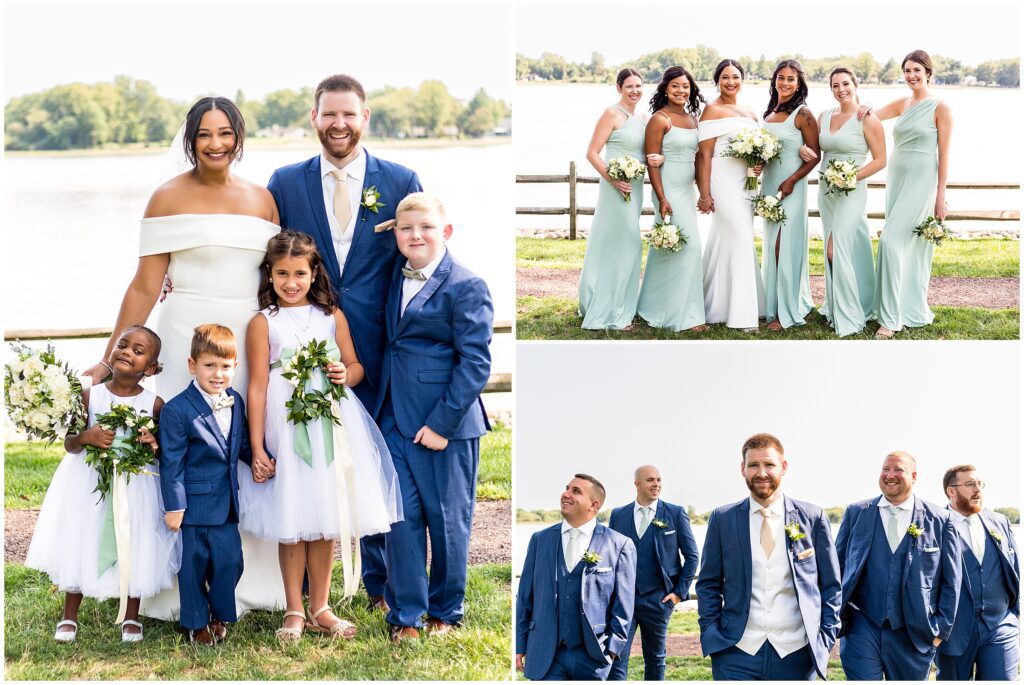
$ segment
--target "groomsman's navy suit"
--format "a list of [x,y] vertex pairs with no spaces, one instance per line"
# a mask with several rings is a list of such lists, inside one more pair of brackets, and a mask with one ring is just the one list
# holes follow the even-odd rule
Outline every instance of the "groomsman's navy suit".
[[985,550],[980,564],[975,556],[965,523],[956,523],[962,547],[962,581],[957,612],[950,637],[939,646],[936,660],[939,680],[1018,680],[1019,651],[1020,573],[1015,537],[1005,516],[982,509],[979,514],[985,534]]
[[[487,285],[445,252],[436,269],[400,316],[404,258],[395,264],[387,304],[387,346],[381,378],[381,392],[374,412],[391,452],[403,497],[404,517],[386,536],[388,622],[396,626],[419,626],[424,613],[451,625],[462,621],[470,536],[479,457],[479,438],[491,429],[480,396],[489,378],[493,309]],[[444,451],[434,451],[412,441],[424,424],[449,441]],[[431,563],[429,586],[426,571],[426,528],[430,535]]]
[[841,660],[848,680],[927,680],[934,653],[933,638],[948,639],[951,633],[959,599],[962,561],[959,539],[947,510],[915,496],[911,520],[923,532],[916,537],[906,532],[894,554],[890,548],[879,512],[881,496],[855,503],[847,507],[836,541],[843,581]]
[[[784,525],[799,524],[799,530],[805,536],[798,540],[786,539],[786,555],[794,584],[795,594],[808,644],[812,663],[797,660],[803,650],[780,660],[769,642],[765,642],[761,649],[766,652],[758,676],[749,679],[787,680],[805,680],[816,675],[826,679],[829,653],[838,635],[841,594],[839,566],[828,520],[819,506],[784,496]],[[722,671],[731,671],[734,661],[749,662],[756,657],[738,653],[737,645],[743,636],[749,620],[752,585],[751,512],[750,497],[739,502],[720,507],[711,514],[701,559],[701,568],[696,585],[702,653],[712,658],[713,671],[718,660]]]
[[[395,239],[390,231],[374,232],[375,225],[394,219],[396,206],[408,194],[422,190],[417,174],[406,167],[373,156],[363,148],[367,166],[362,190],[375,186],[383,206],[375,213],[363,206],[359,207],[350,248],[342,270],[339,264],[325,207],[319,155],[305,161],[277,169],[267,185],[277,205],[282,228],[305,232],[313,237],[326,266],[333,291],[348,322],[358,357],[364,369],[364,380],[352,390],[369,411],[374,405],[380,388],[380,378],[386,341],[384,313],[392,266],[399,257]],[[369,596],[383,595],[386,571],[383,553],[383,534],[362,538],[361,545],[363,563],[362,578]]]
[[164,405],[160,422],[160,483],[166,511],[184,511],[182,527],[182,561],[178,575],[181,610],[179,623],[186,629],[197,630],[206,626],[212,616],[224,622],[236,621],[235,589],[243,570],[241,543],[238,531],[238,461],[252,463],[244,403],[239,393],[229,388],[226,392],[234,398],[230,431],[225,439],[208,403],[192,382],[186,389]]
[[634,615],[627,641],[621,657],[613,664],[608,680],[626,680],[629,655],[636,630],[640,627],[644,661],[644,680],[664,680],[667,630],[674,606],[671,602],[661,602],[670,593],[675,593],[681,600],[686,600],[698,566],[698,551],[687,514],[683,508],[659,499],[652,521],[659,521],[663,526],[649,524],[642,539],[637,533],[633,502],[612,510],[608,527],[630,538],[637,550],[637,562]]
[[594,529],[588,549],[599,557],[597,563],[591,564],[581,559],[574,569],[567,569],[562,544],[561,522],[533,534],[529,542],[516,601],[516,654],[525,654],[525,676],[532,680],[605,680],[614,658],[624,658],[634,607],[636,549],[628,538],[598,523]]

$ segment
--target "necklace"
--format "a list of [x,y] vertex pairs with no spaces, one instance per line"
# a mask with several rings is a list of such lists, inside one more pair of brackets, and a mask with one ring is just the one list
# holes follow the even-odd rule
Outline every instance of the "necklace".
[[308,309],[307,318],[305,325],[302,325],[300,318],[296,318],[289,310],[294,307],[281,307],[280,309],[286,313],[291,321],[303,332],[307,331],[311,323],[313,309],[311,305],[305,305]]

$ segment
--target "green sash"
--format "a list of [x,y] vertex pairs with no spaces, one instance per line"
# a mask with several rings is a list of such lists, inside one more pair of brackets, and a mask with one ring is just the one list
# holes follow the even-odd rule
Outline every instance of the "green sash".
[[[113,510],[113,492],[111,491],[105,498],[105,515],[103,525],[100,532],[98,556],[98,576],[102,576],[105,572],[116,564],[118,559]],[[128,436],[116,436],[108,451],[115,453],[128,442]]]
[[[296,453],[308,466],[312,467],[312,452],[307,424],[303,423],[295,424],[293,444]],[[321,417],[319,421],[323,435],[326,465],[330,466],[334,460],[333,420],[329,417]],[[283,362],[292,359],[298,351],[294,348],[282,348],[280,358],[270,365],[270,369],[282,368]],[[340,352],[333,340],[328,340],[327,345],[327,354],[333,361],[340,361]],[[314,373],[319,374],[325,388],[331,383],[323,368],[318,368]],[[312,377],[304,386],[303,391],[310,392]]]

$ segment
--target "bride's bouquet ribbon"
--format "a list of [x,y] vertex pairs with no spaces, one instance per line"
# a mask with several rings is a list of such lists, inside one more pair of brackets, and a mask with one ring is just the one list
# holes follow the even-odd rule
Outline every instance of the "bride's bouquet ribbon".
[[[127,489],[127,477],[115,468],[115,474],[113,479],[111,496],[106,498],[106,507],[104,523],[101,529],[98,554],[98,575],[102,575],[116,563],[119,568],[119,608],[116,623],[120,623],[125,619],[131,574],[131,529]],[[116,451],[118,447],[126,442],[127,438],[119,435],[110,449]]]

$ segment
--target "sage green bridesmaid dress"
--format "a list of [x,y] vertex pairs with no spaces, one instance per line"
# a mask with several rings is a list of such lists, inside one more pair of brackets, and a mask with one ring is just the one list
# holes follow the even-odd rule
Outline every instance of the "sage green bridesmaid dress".
[[[785,223],[764,222],[761,269],[766,299],[765,319],[769,322],[777,319],[784,328],[803,325],[805,317],[814,307],[809,284],[807,207],[807,178],[795,184],[793,192],[782,201],[788,219]],[[804,163],[798,152],[803,143],[802,133],[795,125],[794,118],[803,106],[799,106],[784,122],[764,122],[763,126],[778,137],[783,146],[779,159],[766,165],[762,174],[762,192],[766,195],[776,195],[780,185]],[[777,264],[775,258],[775,246],[778,241],[779,255]]]
[[888,166],[886,196],[886,221],[879,243],[876,276],[875,313],[879,324],[893,331],[900,331],[904,326],[918,327],[930,324],[935,318],[927,303],[927,299],[934,245],[912,233],[913,229],[934,212],[938,173],[937,129],[934,120],[938,99],[931,98],[909,106],[897,120],[893,130],[894,150]]
[[[687,241],[679,252],[671,252],[652,248],[648,250],[647,261],[639,297],[638,314],[653,327],[682,331],[705,323],[701,240],[697,228],[695,181],[695,162],[698,143],[698,130],[672,126],[664,136],[661,151],[665,158],[660,170],[664,194],[672,208],[671,222],[680,228]],[[652,189],[652,202],[659,217],[659,203]]]
[[[858,333],[865,327],[866,321],[873,318],[875,279],[872,247],[866,214],[867,181],[858,182],[857,187],[847,195],[840,193],[826,194],[827,186],[821,177],[818,187],[818,204],[822,220],[825,256],[825,300],[820,310],[840,337]],[[835,133],[831,133],[831,119],[837,110],[833,109],[823,115],[819,139],[820,148],[823,154],[820,169],[822,176],[830,160],[851,161],[862,167],[865,163],[869,149],[864,136],[862,122],[852,115]],[[831,238],[833,256],[830,268],[827,258],[827,245]]]
[[[598,198],[586,248],[585,256],[579,282],[579,312],[583,318],[582,327],[586,329],[621,329],[631,325],[637,309],[642,249],[639,222],[643,201],[643,177],[632,181],[631,201],[627,202],[614,186],[602,179],[599,184]],[[630,114],[619,105],[614,105],[628,117],[620,127],[612,131],[606,144],[604,157],[605,161],[626,155],[645,161],[644,148],[645,124],[638,116]]]

